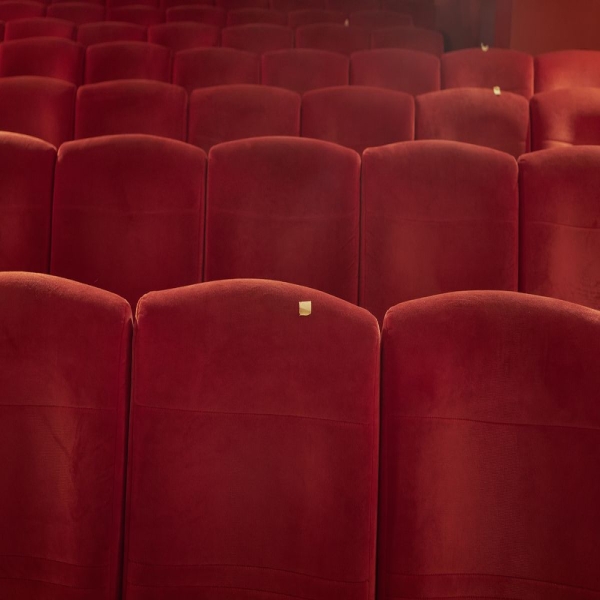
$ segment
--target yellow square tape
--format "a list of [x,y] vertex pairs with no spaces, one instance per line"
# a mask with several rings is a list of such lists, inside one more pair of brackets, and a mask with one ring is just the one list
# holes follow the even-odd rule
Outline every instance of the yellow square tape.
[[311,313],[312,309],[312,305],[311,301],[300,301],[299,304],[299,315],[302,316],[309,316]]

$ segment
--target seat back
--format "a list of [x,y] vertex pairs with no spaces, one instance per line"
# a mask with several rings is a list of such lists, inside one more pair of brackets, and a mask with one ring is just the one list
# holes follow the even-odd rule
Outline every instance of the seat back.
[[[131,416],[133,436],[130,448],[129,493],[127,528],[126,597],[144,599],[169,596],[176,587],[186,599],[203,589],[228,588],[223,598],[282,597],[372,600],[378,452],[378,327],[369,313],[316,290],[278,282],[246,280],[214,283],[146,295],[137,307],[135,382]],[[299,316],[299,303],[311,301],[310,316]]]
[[12,1],[6,1],[0,2],[0,20],[4,22],[9,22],[13,20],[29,18],[36,18],[43,17],[45,12],[44,4],[38,2],[23,0],[16,0]]
[[296,47],[301,48],[309,48],[337,52],[348,55],[354,52],[368,49],[370,46],[370,35],[367,29],[356,27],[350,27],[334,23],[318,23],[316,24],[301,26],[296,29]]
[[95,23],[104,21],[105,17],[105,6],[84,2],[65,2],[67,3],[50,4],[47,9],[47,16],[67,20],[74,23],[78,26],[90,23]]
[[227,47],[258,54],[266,52],[280,50],[294,47],[294,34],[292,29],[286,26],[267,24],[249,24],[223,28],[221,34],[222,38],[221,42],[223,47]]
[[437,31],[417,27],[403,26],[397,26],[373,31],[371,39],[371,47],[375,49],[378,48],[399,48],[431,53],[440,58],[444,52],[444,39],[442,34]]
[[278,25],[283,26],[287,26],[287,13],[285,12],[272,9],[260,8],[244,8],[229,10],[227,17],[227,26],[233,26],[260,23]]
[[416,298],[458,290],[489,289],[516,291],[518,274],[518,216],[517,165],[512,157],[497,151],[455,142],[426,141],[405,143],[366,150],[363,156],[362,191],[360,304],[371,312],[382,322],[386,311],[395,304]]
[[5,35],[5,40],[8,41],[19,39],[35,37],[57,37],[72,40],[75,38],[76,26],[71,22],[61,19],[56,19],[49,17],[36,17],[32,18],[20,19],[13,21],[9,21],[6,26]]
[[147,30],[145,27],[129,23],[113,22],[106,22],[92,23],[81,25],[78,29],[77,40],[86,47],[94,44],[119,41],[132,41],[145,42],[147,38]]
[[226,26],[227,11],[220,7],[210,6],[183,5],[170,8],[166,10],[166,22],[174,22],[191,21],[221,27]]
[[151,26],[148,30],[148,42],[165,46],[174,52],[199,47],[210,47],[219,45],[220,37],[220,31],[218,27],[199,23],[189,22],[172,22]]
[[165,21],[165,16],[164,11],[158,8],[154,7],[139,5],[130,5],[107,9],[107,19],[111,21],[119,21],[126,22],[148,27]]
[[352,26],[362,27],[371,30],[381,29],[398,26],[413,26],[412,19],[409,15],[402,14],[397,12],[378,9],[373,9],[369,10],[362,10],[351,13],[349,17],[349,24]]
[[321,23],[331,23],[344,24],[346,17],[345,13],[341,11],[335,11],[323,9],[305,9],[301,10],[296,10],[288,12],[288,25],[294,29],[300,26]]
[[600,51],[592,50],[562,50],[538,55],[535,59],[535,93],[567,88],[578,87],[600,87]]

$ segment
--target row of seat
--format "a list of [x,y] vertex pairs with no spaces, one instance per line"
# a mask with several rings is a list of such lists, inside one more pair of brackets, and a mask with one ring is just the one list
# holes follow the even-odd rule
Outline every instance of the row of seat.
[[214,146],[208,161],[202,150],[176,141],[146,136],[110,136],[65,143],[58,152],[44,142],[15,134],[1,134],[0,269],[47,272],[114,291],[134,305],[145,292],[206,281],[244,277],[275,279],[313,287],[365,307],[381,321],[389,306],[418,297],[464,289],[516,290],[559,298],[600,309],[600,214],[596,194],[600,180],[600,147],[586,147],[548,150],[527,155],[518,163],[507,154],[466,144],[436,141],[403,143],[365,150],[362,161],[355,152],[323,141],[296,138],[255,138]]
[[0,273],[0,451],[0,596],[7,599],[118,600],[126,600],[292,598],[316,600],[373,600],[377,573],[377,598],[544,598],[550,600],[590,600],[600,597],[600,487],[598,483],[600,313],[556,300],[504,292],[462,292],[408,302],[387,312],[381,339],[376,321],[368,312],[315,290],[284,283],[248,280],[209,283],[149,294],[140,300],[133,323],[129,304],[112,294],[48,275]]

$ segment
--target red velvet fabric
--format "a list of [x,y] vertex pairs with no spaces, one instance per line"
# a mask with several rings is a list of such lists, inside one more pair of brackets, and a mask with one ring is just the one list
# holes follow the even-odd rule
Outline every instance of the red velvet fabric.
[[294,34],[291,28],[278,25],[262,24],[250,24],[224,28],[221,33],[221,42],[222,46],[259,54],[266,52],[290,48],[294,47]]
[[145,26],[149,26],[165,22],[165,15],[163,10],[153,7],[132,5],[114,8],[109,8],[107,12],[107,20],[127,22]]
[[600,88],[573,88],[571,89],[560,89],[536,94],[531,101],[531,128],[532,150],[538,150],[575,145],[600,145]]
[[440,62],[438,58],[428,53],[392,48],[369,50],[354,53],[351,58],[350,67],[350,81],[352,85],[359,85],[385,88],[416,95],[440,90]]
[[171,22],[190,21],[212,25],[219,27],[224,27],[226,23],[227,12],[223,9],[219,7],[209,6],[179,6],[167,9],[166,14],[166,21]]
[[535,93],[565,88],[580,87],[600,87],[600,51],[584,50],[567,50],[541,54],[535,58]]
[[255,54],[229,48],[200,48],[180,52],[175,55],[173,66],[173,83],[182,86],[190,93],[197,88],[229,84],[260,84],[260,57]]
[[479,87],[491,89],[498,85],[503,92],[510,92],[522,95],[529,100],[533,94],[534,78],[534,63],[532,55],[512,50],[491,48],[484,52],[480,49],[469,49],[446,53],[441,57],[442,73],[442,88]]
[[139,6],[147,6],[155,8],[158,8],[159,0],[103,0],[109,8],[114,8],[134,5]]
[[359,197],[360,157],[347,148],[316,140],[287,137],[272,137],[230,142],[213,147],[210,153],[207,195],[207,219],[204,276],[205,280],[253,277],[292,282],[318,289],[356,303],[358,286]]
[[3,41],[4,37],[5,23],[0,21],[0,41]]
[[301,136],[333,142],[351,148],[361,154],[366,148],[414,139],[414,101],[411,95],[400,92],[382,89],[358,86],[345,86],[309,91],[302,97],[302,119]]
[[187,131],[187,117],[188,99],[186,91],[181,87],[156,81],[138,80],[121,80],[81,86],[77,92],[75,131],[75,139],[106,135],[135,133],[146,134],[186,141]]
[[0,78],[0,130],[11,131],[36,137],[46,141],[57,147],[64,142],[73,138],[76,87],[73,85],[57,79],[31,76]]
[[216,0],[215,3],[218,6],[226,9],[227,10],[232,10],[244,8],[262,8],[266,9],[270,8],[270,4],[269,0]]
[[89,23],[95,23],[104,21],[105,15],[105,7],[97,5],[83,2],[66,2],[68,3],[52,4],[47,7],[47,16],[51,17],[64,19],[73,22],[78,26]]
[[6,22],[18,19],[40,17],[44,16],[45,8],[43,4],[37,2],[21,0],[0,2],[0,20]]
[[85,46],[89,46],[93,44],[121,41],[132,41],[145,42],[147,38],[147,29],[143,26],[128,23],[112,22],[89,23],[78,27],[78,33],[77,38],[79,42]]
[[587,600],[598,597],[600,586],[600,519],[600,480],[595,476],[600,459],[598,432],[600,428],[600,372],[596,361],[600,353],[600,313],[556,300],[506,292],[465,292],[409,302],[393,308],[386,316],[382,334],[382,442],[378,550],[378,593],[381,598],[482,598],[534,600]]
[[63,38],[31,38],[5,42],[0,45],[0,77],[31,75],[49,77],[63,80],[77,85],[81,83],[83,73],[84,49],[80,44]]
[[373,313],[381,322],[388,308],[400,302],[425,296],[458,290],[482,289],[517,290],[518,266],[518,214],[517,165],[513,158],[497,151],[454,142],[438,141],[404,143],[366,150],[363,157],[362,191],[360,304]]
[[271,0],[271,7],[277,10],[292,11],[302,10],[325,9],[327,8],[327,0]]
[[[160,7],[164,9],[168,9],[172,7],[189,6],[210,6],[213,4],[212,0],[159,0]],[[181,3],[185,1],[185,5]]]
[[600,147],[578,147],[553,149],[524,156],[520,161],[520,290],[529,293],[553,297],[585,305],[600,310],[600,206],[598,202],[598,191],[600,187]]
[[199,148],[173,140],[143,135],[104,136],[64,144],[59,151],[55,179],[51,264],[51,273],[94,285],[119,294],[134,306],[141,295],[149,291],[186,285],[200,281],[202,262],[202,242],[204,227],[204,200],[206,156]]
[[381,5],[382,9],[400,12],[411,16],[415,25],[426,28],[435,28],[437,17],[437,6],[442,5],[438,0],[381,0]]
[[380,8],[379,0],[327,0],[327,8],[335,10],[342,10],[349,14],[350,13],[363,10],[376,10]]
[[135,42],[121,41],[96,44],[87,48],[86,54],[85,83],[96,83],[107,81],[125,79],[144,79],[160,81],[168,83],[171,77],[171,50],[160,45],[143,42]]
[[356,51],[365,50],[370,47],[370,35],[368,30],[356,27],[350,27],[334,23],[322,23],[302,26],[296,29],[296,46],[299,48],[310,48],[335,52],[349,55]]
[[[138,305],[135,345],[134,389],[132,403],[127,534],[126,600],[168,599],[187,599],[236,600],[255,598],[308,598],[316,600],[373,600],[379,420],[379,334],[376,320],[363,310],[315,290],[277,282],[240,280],[204,284],[148,295]],[[312,302],[312,314],[299,317],[299,301]]]
[[323,9],[306,9],[302,10],[296,10],[288,13],[288,25],[293,28],[296,28],[300,26],[318,23],[331,23],[344,24],[346,17],[342,11],[335,11]]
[[308,49],[298,49],[297,48],[266,53],[262,55],[262,66],[261,71],[263,84],[280,87],[295,91],[301,94],[309,90],[335,86],[349,85],[349,61],[347,57],[336,52]]
[[362,27],[372,30],[398,26],[412,26],[412,19],[410,15],[406,15],[391,11],[374,9],[370,10],[362,10],[354,12],[349,15],[349,24],[352,26]]
[[504,91],[497,97],[491,89],[459,88],[426,94],[416,97],[416,139],[443,139],[464,142],[493,148],[510,154],[517,158],[529,150],[529,103],[524,97]]
[[291,91],[267,86],[242,84],[211,87],[195,90],[190,97],[188,142],[198,146],[207,152],[216,144],[233,140],[263,136],[300,136],[300,113],[301,99],[300,95]]
[[71,40],[75,39],[76,29],[74,23],[61,19],[56,19],[49,17],[38,17],[32,18],[20,19],[8,22],[5,31],[5,40],[7,41],[26,38],[51,36],[63,38]]
[[259,8],[243,8],[229,11],[227,18],[227,26],[233,26],[250,24],[255,23],[266,23],[283,26],[287,26],[287,15],[285,12],[271,9]]
[[371,39],[371,47],[375,49],[378,48],[399,48],[430,53],[440,57],[444,54],[444,39],[441,33],[437,31],[415,27],[392,27],[373,31]]
[[175,52],[198,47],[207,47],[218,46],[220,41],[220,29],[215,26],[192,22],[171,22],[152,26],[148,30],[148,41],[157,44],[165,46]]
[[124,300],[108,293],[73,282],[45,275],[26,273],[0,273],[0,430],[0,510],[3,516],[0,540],[0,597],[13,600],[117,600],[120,580],[124,485],[125,440],[129,393],[131,327],[131,309]]
[[50,223],[54,168],[57,150],[48,143],[28,136],[0,131],[0,272],[10,270],[47,272],[49,267]]

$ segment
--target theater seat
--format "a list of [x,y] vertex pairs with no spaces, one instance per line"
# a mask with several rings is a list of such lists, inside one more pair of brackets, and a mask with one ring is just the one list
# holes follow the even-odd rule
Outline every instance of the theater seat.
[[529,103],[524,97],[507,92],[496,95],[492,90],[472,88],[461,88],[434,92],[416,97],[416,139],[441,139],[465,142],[497,149],[510,154],[517,158],[529,150]]
[[8,599],[115,599],[119,596],[124,495],[126,416],[128,412],[131,332],[131,310],[125,301],[112,294],[73,282],[41,274],[0,272],[0,430],[0,500],[3,516],[0,544],[0,597]]
[[133,133],[146,134],[186,141],[187,117],[187,93],[181,87],[157,81],[139,80],[120,80],[87,85],[80,87],[77,94],[75,133],[75,139],[107,135]]
[[401,14],[397,12],[378,9],[373,9],[369,10],[361,10],[351,13],[349,17],[349,25],[364,28],[374,31],[373,30],[398,26],[412,26],[412,19],[409,15]]
[[315,138],[340,144],[361,153],[368,147],[377,146],[414,139],[414,100],[410,95],[395,91],[358,86],[345,86],[309,91],[302,97],[302,121],[301,136]]
[[9,131],[37,137],[57,147],[64,142],[73,138],[73,133],[76,89],[74,85],[57,79],[32,76],[0,78],[0,130]]
[[360,303],[382,321],[387,310],[395,304],[416,298],[453,291],[479,289],[517,290],[518,248],[518,220],[517,165],[513,158],[498,151],[455,142],[439,141],[423,141],[398,144],[366,150],[363,156],[362,180],[361,261]]
[[178,52],[175,56],[173,66],[173,83],[184,87],[189,93],[197,88],[230,84],[260,84],[260,59],[258,55],[229,48],[201,48]]
[[12,1],[6,1],[0,2],[0,21],[7,22],[14,20],[28,18],[36,18],[43,17],[45,12],[45,8],[44,4],[38,2],[23,0],[16,0]]
[[294,35],[291,28],[277,25],[263,24],[250,24],[224,28],[221,33],[221,42],[222,46],[259,54],[266,52],[290,48],[294,47]]
[[600,186],[600,147],[577,147],[573,148],[557,148],[524,156],[520,161],[520,290],[528,293],[553,297],[585,305],[600,311],[600,206],[598,202],[598,190]]
[[124,135],[93,138],[71,142],[62,146],[59,152],[55,179],[51,260],[51,273],[100,287],[119,294],[135,306],[139,298],[148,291],[187,285],[200,281],[202,261],[206,155],[199,149],[175,140],[143,135]]
[[271,8],[278,10],[282,10],[290,12],[300,10],[315,10],[313,9],[321,10],[326,9],[327,0],[271,0]]
[[286,90],[267,86],[242,84],[212,87],[194,90],[190,97],[188,142],[200,147],[208,153],[213,145],[228,141],[246,138],[277,135],[286,136],[300,136],[300,112],[301,98],[299,94]]
[[478,49],[468,49],[445,53],[441,56],[442,72],[442,88],[477,87],[492,89],[497,86],[503,91],[519,94],[530,100],[533,93],[534,64],[532,55],[512,50],[491,48],[485,51]]
[[0,131],[0,271],[35,271],[45,273],[49,267],[50,224],[54,168],[56,156],[56,149],[46,142],[28,136]]
[[78,41],[86,47],[94,44],[121,41],[132,41],[145,42],[147,38],[147,29],[146,27],[128,23],[105,21],[107,22],[94,23],[86,24],[78,27]]
[[[348,600],[373,598],[378,439],[378,364],[379,332],[374,318],[363,310],[315,290],[278,282],[248,280],[211,283],[147,295],[138,306],[135,344],[136,376],[131,416],[134,435],[130,448],[131,473],[127,527],[126,596],[135,599],[170,598],[175,588],[178,598],[304,598]],[[311,315],[299,316],[299,303],[311,301]]]
[[356,27],[350,27],[333,23],[323,23],[303,26],[296,28],[296,47],[301,48],[309,48],[337,52],[349,55],[356,51],[365,50],[370,47],[370,35],[368,30]]
[[294,29],[300,26],[322,23],[331,23],[344,24],[346,17],[345,13],[341,11],[335,11],[323,9],[306,9],[302,10],[289,11],[288,15],[288,25]]
[[225,9],[230,10],[250,8],[261,8],[266,9],[270,8],[270,4],[269,0],[216,0],[215,3],[216,5]]
[[538,55],[535,59],[535,93],[567,88],[578,87],[600,87],[600,51],[588,50],[562,50]]
[[219,7],[208,6],[184,5],[167,9],[166,14],[166,22],[173,22],[191,21],[219,27],[223,27],[226,25],[227,11]]
[[174,52],[199,47],[210,47],[219,45],[220,37],[220,31],[218,27],[209,25],[191,22],[172,22],[151,26],[148,30],[148,41],[157,44],[167,47]]
[[260,23],[270,24],[283,26],[287,26],[287,15],[285,12],[271,9],[259,8],[243,8],[229,11],[227,17],[227,26],[233,26]]
[[77,85],[81,83],[83,73],[84,49],[80,44],[66,39],[44,37],[23,39],[5,42],[0,45],[0,77],[32,75],[60,79]]
[[160,9],[167,10],[172,7],[189,6],[210,6],[213,4],[212,0],[159,0]]
[[105,17],[105,6],[82,2],[68,2],[66,3],[52,4],[47,7],[47,17],[59,18],[70,21],[74,23],[78,26],[90,23],[95,23],[104,21]]
[[4,39],[4,34],[5,26],[4,22],[0,21],[0,41],[3,41]]
[[356,11],[375,10],[380,9],[380,4],[379,0],[327,0],[327,8],[334,10],[342,10],[349,14]]
[[49,17],[38,17],[32,18],[20,19],[8,22],[5,31],[5,41],[27,38],[36,37],[56,37],[71,40],[75,39],[76,29],[74,23],[60,19],[56,19]]
[[415,27],[399,26],[401,27],[392,27],[373,31],[371,39],[371,46],[373,49],[382,48],[398,48],[430,53],[435,55],[441,57],[444,52],[444,39],[441,33],[437,31]]
[[96,83],[104,81],[123,79],[146,79],[166,82],[170,82],[171,68],[171,50],[160,45],[143,42],[108,42],[87,47],[86,55],[85,83]]
[[107,19],[113,21],[121,21],[146,26],[156,25],[165,21],[165,16],[164,11],[155,7],[134,5],[113,8],[109,8],[107,12]]
[[410,15],[415,25],[419,27],[428,28],[435,28],[437,17],[437,7],[434,0],[381,0],[381,8],[385,10],[394,11]]
[[593,598],[600,586],[599,518],[600,486],[593,475],[600,461],[598,392],[600,382],[597,358],[600,352],[600,313],[553,299],[503,292],[463,292],[408,302],[395,307],[387,314],[382,333],[382,441],[378,551],[378,593],[384,598],[536,598],[582,600]]
[[262,55],[262,83],[267,85],[281,87],[301,93],[314,89],[336,86],[348,85],[349,61],[347,57],[336,52],[330,52],[319,50],[295,48],[266,53]]
[[212,147],[210,154],[207,199],[207,219],[204,276],[205,281],[243,277],[253,277],[291,282],[315,288],[356,303],[358,284],[358,229],[360,158],[356,153],[346,148],[317,140],[288,137],[273,137],[234,141]]
[[391,48],[368,50],[352,53],[350,65],[350,84],[390,89],[416,95],[440,90],[440,62],[438,58],[428,53]]
[[531,126],[532,150],[538,150],[575,145],[600,145],[600,88],[565,88],[536,94],[531,101]]

